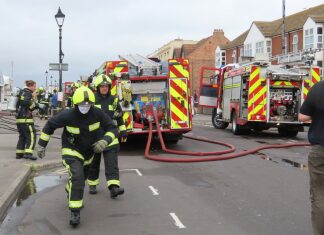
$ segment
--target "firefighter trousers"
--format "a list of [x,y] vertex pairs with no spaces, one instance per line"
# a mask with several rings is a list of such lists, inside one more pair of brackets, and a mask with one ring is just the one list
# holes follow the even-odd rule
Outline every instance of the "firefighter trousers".
[[17,127],[19,133],[19,137],[18,142],[16,148],[16,154],[19,155],[28,154],[32,154],[35,147],[36,139],[36,131],[33,123],[19,123],[18,122]]
[[[105,168],[105,174],[107,183],[107,187],[114,185],[120,186],[119,174],[118,159],[118,153],[120,148],[119,145],[118,145],[106,150],[102,153],[103,155],[104,162]],[[95,154],[92,162],[90,166],[88,178],[87,183],[88,181],[88,185],[98,185],[99,183],[100,161],[101,163],[101,153],[99,154]]]
[[68,199],[68,203],[69,207],[71,210],[76,209],[81,209],[83,206],[83,198],[85,183],[85,181],[87,178],[88,173],[89,165],[85,165],[84,161],[78,158],[78,157],[68,155],[64,155],[62,156],[63,160],[63,164],[66,168],[68,171],[69,175],[69,179],[65,187],[67,193]]

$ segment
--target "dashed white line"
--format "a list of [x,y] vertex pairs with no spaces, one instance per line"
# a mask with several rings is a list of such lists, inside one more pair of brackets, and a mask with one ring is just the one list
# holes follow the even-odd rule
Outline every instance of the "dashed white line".
[[139,176],[143,176],[141,172],[137,169],[123,169],[119,171],[136,171],[136,172]]
[[186,228],[186,225],[185,227],[175,213],[171,212],[172,213],[169,213],[171,217],[172,217],[175,222],[175,226],[176,226],[181,229],[184,228]]
[[157,189],[152,186],[148,186],[152,192],[154,196],[155,196],[159,195],[158,190],[159,189]]

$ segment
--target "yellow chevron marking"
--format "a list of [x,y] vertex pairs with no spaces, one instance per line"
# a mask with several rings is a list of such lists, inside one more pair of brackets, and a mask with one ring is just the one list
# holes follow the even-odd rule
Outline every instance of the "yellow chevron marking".
[[172,129],[181,129],[182,127],[176,122],[172,119],[171,120],[171,125]]
[[182,121],[187,121],[188,117],[187,118],[187,114],[184,113],[180,110],[172,103],[171,104],[171,111],[177,115]]
[[318,81],[316,82],[320,81],[320,75],[315,71],[317,70],[312,69],[312,77],[316,79],[314,80]]
[[260,72],[260,68],[258,67],[250,76],[250,82],[253,81]]
[[251,93],[252,95],[254,91],[260,86],[261,86],[261,81],[259,80],[260,81],[256,81],[253,85],[253,86],[249,88],[249,96]]
[[[253,98],[248,101],[248,107],[251,107],[254,103],[255,101],[259,99],[259,97],[260,97],[266,93],[267,87],[265,86],[256,94],[255,94]],[[266,100],[266,99],[264,99],[259,103],[262,104],[267,101]],[[258,105],[260,104],[255,104]]]
[[174,88],[170,87],[170,92],[171,96],[172,96],[176,99],[178,98],[176,97],[181,97],[180,99],[181,99],[179,102],[181,103],[182,100],[184,101],[184,108],[185,106],[188,110],[188,104],[187,100],[182,98],[182,96],[177,92]]

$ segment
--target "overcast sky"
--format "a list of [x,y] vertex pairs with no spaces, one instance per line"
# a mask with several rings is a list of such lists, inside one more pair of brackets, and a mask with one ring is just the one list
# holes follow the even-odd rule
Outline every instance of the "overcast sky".
[[[48,68],[48,63],[58,63],[59,44],[58,35],[58,28],[54,16],[57,12],[59,5],[66,16],[63,27],[63,44],[62,49],[65,55],[63,63],[69,63],[69,71],[63,73],[63,81],[77,81],[81,75],[89,75],[106,60],[117,59],[119,54],[138,53],[144,55],[148,55],[166,43],[176,38],[192,40],[198,40],[210,36],[215,28],[220,28],[224,30],[226,36],[231,40],[250,27],[253,20],[270,21],[280,18],[282,14],[282,0],[181,0],[121,0],[117,1],[99,0],[50,0],[0,0],[0,71],[5,75],[11,75],[13,62],[13,69],[14,85],[21,87],[26,79],[37,80],[38,86],[45,85],[45,72]],[[324,0],[286,0],[286,16],[307,8],[323,4]],[[49,76],[53,75],[53,82],[58,79],[58,72],[50,71]]]

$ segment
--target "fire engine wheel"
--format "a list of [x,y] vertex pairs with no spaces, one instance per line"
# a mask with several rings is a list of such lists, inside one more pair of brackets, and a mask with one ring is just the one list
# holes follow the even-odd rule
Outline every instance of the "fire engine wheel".
[[247,128],[242,127],[242,125],[237,124],[237,117],[235,112],[232,112],[231,118],[232,122],[232,132],[234,135],[249,134],[250,134],[251,130]]
[[237,117],[235,112],[232,112],[231,118],[232,122],[232,131],[234,135],[238,135],[241,134],[241,127],[238,123],[237,125]]
[[212,122],[213,126],[217,129],[225,129],[227,128],[229,124],[228,122],[224,122],[219,120],[220,118],[218,114],[217,115],[215,110],[212,114]]
[[298,130],[294,130],[282,127],[283,128],[278,128],[278,131],[279,135],[286,137],[296,137],[298,134]]

